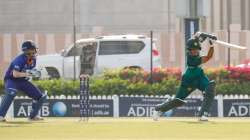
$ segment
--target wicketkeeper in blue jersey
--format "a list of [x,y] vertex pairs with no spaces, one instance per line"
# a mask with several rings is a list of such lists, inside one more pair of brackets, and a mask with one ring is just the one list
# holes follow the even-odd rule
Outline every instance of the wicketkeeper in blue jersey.
[[1,102],[0,107],[0,122],[6,121],[5,117],[8,110],[13,100],[16,95],[18,90],[23,92],[28,96],[33,99],[32,106],[32,110],[28,119],[31,120],[40,120],[44,119],[37,115],[41,107],[47,96],[48,95],[44,94],[35,86],[29,81],[29,77],[40,77],[41,73],[40,72],[35,70],[36,62],[37,47],[33,41],[27,40],[29,41],[24,41],[22,45],[22,51],[23,53],[17,56],[10,64],[8,68],[4,77],[5,94],[4,95]]

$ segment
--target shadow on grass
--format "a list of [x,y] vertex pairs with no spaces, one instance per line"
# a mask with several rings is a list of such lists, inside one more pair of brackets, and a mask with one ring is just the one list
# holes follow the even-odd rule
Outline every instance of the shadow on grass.
[[177,121],[179,122],[189,124],[218,124],[216,122],[210,121],[200,121],[196,120],[198,121]]
[[10,122],[4,122],[0,123],[0,128],[3,127],[23,127],[29,124],[31,124],[31,122],[23,121],[10,121],[12,122],[8,121]]
[[10,122],[5,122],[5,124],[14,124],[19,125],[28,124],[32,124],[34,122],[24,121],[8,121]]
[[3,127],[23,127],[27,126],[31,124],[38,123],[45,123],[47,122],[39,121],[32,121],[34,122],[30,121],[8,121],[6,122],[1,122],[0,124],[0,128]]

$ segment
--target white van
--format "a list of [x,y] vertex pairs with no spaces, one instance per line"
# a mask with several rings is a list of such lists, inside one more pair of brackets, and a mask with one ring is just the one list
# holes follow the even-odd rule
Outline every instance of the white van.
[[[63,50],[61,54],[45,55],[41,55],[37,57],[37,69],[43,69],[42,74],[42,78],[58,78],[62,77],[68,79],[74,78],[74,55],[75,57],[75,73],[77,78],[81,74],[91,74],[89,75],[97,74],[102,72],[106,69],[121,68],[130,67],[141,68],[147,71],[151,70],[150,69],[150,38],[142,35],[116,35],[112,36],[100,36],[95,38],[81,39],[76,41],[76,46],[72,45],[65,50]],[[153,42],[153,67],[160,67],[161,63],[160,60],[160,56],[158,50],[156,49],[155,42]]]

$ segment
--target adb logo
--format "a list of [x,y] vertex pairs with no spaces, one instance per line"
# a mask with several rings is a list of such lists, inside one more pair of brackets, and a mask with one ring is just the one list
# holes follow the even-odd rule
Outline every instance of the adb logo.
[[64,116],[66,114],[67,110],[67,109],[66,105],[62,102],[57,102],[53,105],[52,110],[54,115],[60,117]]

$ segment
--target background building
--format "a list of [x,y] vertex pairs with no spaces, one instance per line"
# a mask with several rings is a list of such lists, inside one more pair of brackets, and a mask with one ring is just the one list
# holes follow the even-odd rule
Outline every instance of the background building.
[[[20,46],[23,40],[30,39],[34,40],[38,45],[40,50],[40,54],[55,53],[66,47],[73,42],[73,19],[75,16],[76,34],[76,38],[93,37],[98,35],[129,34],[142,34],[149,35],[150,30],[154,30],[154,36],[158,41],[158,47],[161,53],[163,67],[181,67],[184,63],[184,49],[185,44],[184,23],[184,19],[189,18],[199,18],[200,26],[200,30],[217,34],[220,39],[227,41],[230,34],[230,42],[249,47],[247,51],[231,50],[231,64],[236,65],[247,59],[250,59],[250,0],[153,0],[62,0],[44,0],[40,1],[28,0],[0,0],[0,55],[1,75],[5,70],[7,65],[15,55],[20,52]],[[215,58],[205,66],[222,66],[227,64],[228,57],[227,49],[221,47],[217,47],[215,53]]]

